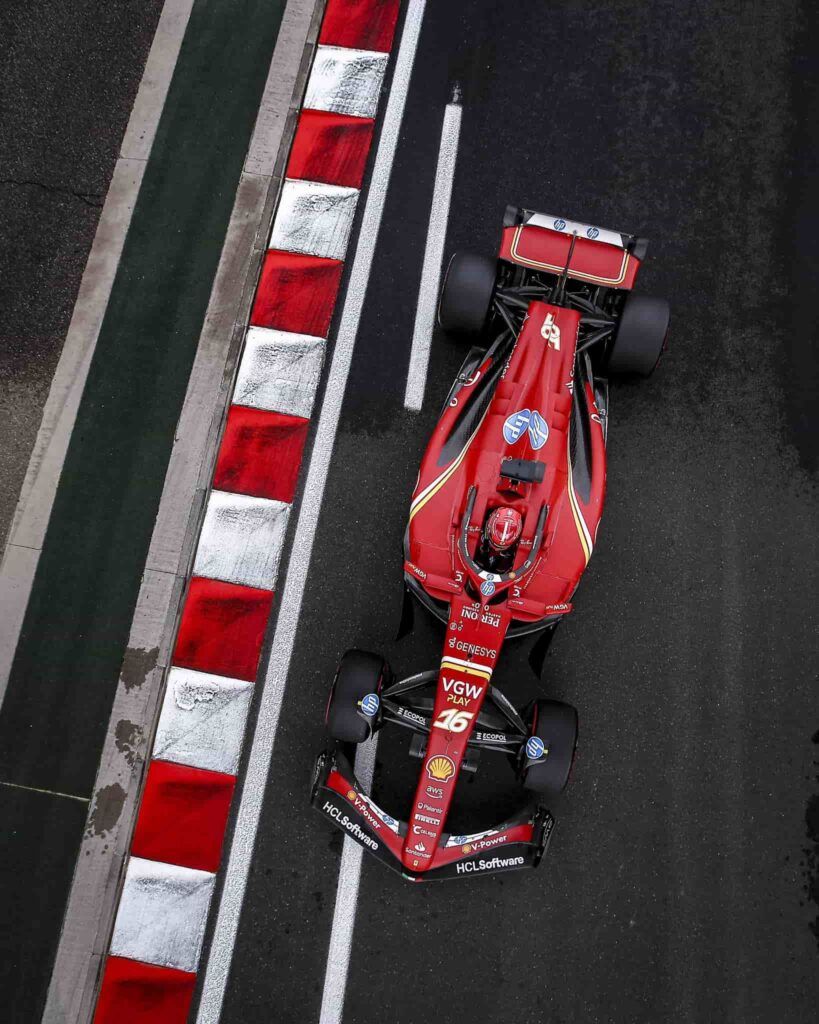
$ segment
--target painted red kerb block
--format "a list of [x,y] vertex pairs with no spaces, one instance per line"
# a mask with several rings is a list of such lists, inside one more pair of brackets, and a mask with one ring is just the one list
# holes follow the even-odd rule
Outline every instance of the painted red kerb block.
[[218,871],[229,809],[236,781],[235,776],[154,759],[150,764],[132,843],[132,852],[135,856],[210,872]]
[[322,337],[327,337],[344,264],[338,260],[274,250],[267,250],[251,315],[251,325]]
[[182,616],[173,661],[173,665],[250,681],[255,680],[264,635],[274,592],[198,577],[192,577]]
[[310,109],[302,111],[297,127],[286,173],[287,178],[306,180],[359,188],[363,179],[372,136],[374,120]]
[[329,0],[324,16],[319,40],[320,44],[356,48],[386,52],[390,50],[400,7],[400,0]]
[[230,407],[214,474],[213,487],[220,490],[273,499],[288,503],[293,501],[303,450],[309,427],[309,419],[236,405]]
[[186,1024],[196,980],[196,975],[174,969],[150,965],[120,957],[108,956],[93,1024],[165,1024]]

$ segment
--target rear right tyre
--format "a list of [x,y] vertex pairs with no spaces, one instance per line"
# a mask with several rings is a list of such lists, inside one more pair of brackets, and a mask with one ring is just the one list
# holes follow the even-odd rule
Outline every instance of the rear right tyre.
[[615,338],[609,353],[607,368],[609,374],[637,375],[647,377],[652,374],[665,347],[670,316],[669,303],[663,299],[630,293],[626,299]]

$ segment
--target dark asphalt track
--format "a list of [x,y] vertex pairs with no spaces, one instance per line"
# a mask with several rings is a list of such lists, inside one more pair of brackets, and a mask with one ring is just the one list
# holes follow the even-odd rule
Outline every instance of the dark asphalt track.
[[160,0],[13,0],[0,3],[0,307],[0,541],[5,542],[97,224],[162,5]]
[[[161,8],[161,0],[110,0],[102,5],[89,0],[5,0],[0,6],[0,397],[0,544],[5,542],[97,224]],[[32,793],[2,785],[0,789],[0,912],[2,916],[0,987],[3,1021],[38,1021],[79,837],[88,811],[86,803],[44,793]],[[26,742],[48,718],[42,713],[22,728],[21,739]],[[17,781],[14,767],[2,774],[2,782]],[[83,685],[73,676],[72,683],[81,697]]]
[[[507,201],[647,235],[654,241],[640,290],[668,296],[673,308],[672,348],[650,383],[616,385],[611,401],[609,500],[591,567],[546,662],[546,691],[581,709],[581,755],[547,860],[537,872],[413,888],[365,856],[344,1019],[349,1024],[516,1020],[522,1022],[813,1022],[819,1007],[819,868],[817,550],[816,326],[818,106],[817,18],[808,2],[556,3],[475,1],[469,5],[429,4],[328,487],[222,1021],[317,1021],[342,839],[306,805],[313,758],[320,746],[327,689],[340,651],[353,644],[385,651],[402,674],[436,665],[441,635],[419,612],[416,635],[393,644],[400,590],[400,543],[418,458],[462,353],[436,335],[424,412],[406,414],[402,402],[443,108],[457,79],[464,89],[464,116],[447,247],[493,252]],[[375,794],[383,806],[405,815],[417,762],[407,762],[404,736],[381,735]],[[476,810],[460,821],[493,821],[516,792],[483,768],[468,792]],[[496,679],[520,700],[536,692],[523,646],[509,647]]]

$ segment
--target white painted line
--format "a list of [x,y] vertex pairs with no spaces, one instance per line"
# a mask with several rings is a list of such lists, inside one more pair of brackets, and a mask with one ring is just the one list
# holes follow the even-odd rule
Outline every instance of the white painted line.
[[255,588],[274,590],[290,509],[290,504],[276,500],[214,490],[209,495],[192,574]]
[[153,748],[153,758],[234,775],[238,770],[245,725],[253,691],[253,683],[182,668],[174,667],[170,672]]
[[[345,836],[324,982],[319,1024],[340,1024],[342,1017],[359,889],[363,848],[349,836]],[[354,769],[356,778],[365,792],[370,792],[374,773],[378,734],[371,740],[357,749]]]
[[248,330],[234,391],[233,403],[306,418],[310,417],[324,359],[325,341],[321,338],[264,328],[252,327]]
[[4,695],[67,450],[136,200],[194,0],[165,0],[100,218],[84,272],[68,331],[52,382],[0,568],[0,705]]
[[0,780],[0,786],[17,789],[24,790],[28,792],[36,792],[41,794],[60,797],[69,799],[88,804],[90,802],[89,798],[79,796],[32,786],[28,786]]
[[371,270],[419,36],[426,0],[410,0],[397,56],[395,70],[352,267],[307,478],[272,647],[262,688],[262,695],[227,864],[226,875],[205,973],[197,1024],[215,1024],[219,1021],[270,765],[320,511],[367,286]]
[[270,239],[270,248],[336,259],[344,259],[360,190],[355,188],[294,179],[285,179]]
[[131,856],[127,869],[110,949],[114,955],[194,973],[198,965],[215,875],[208,872]]
[[304,104],[304,109],[314,109],[361,117],[371,118],[375,116],[382,82],[389,57],[387,53],[319,45],[316,51],[312,72],[307,86]]
[[419,412],[423,404],[430,350],[437,309],[443,258],[460,131],[462,107],[458,102],[451,102],[445,109],[434,188],[411,351],[404,401],[405,408]]

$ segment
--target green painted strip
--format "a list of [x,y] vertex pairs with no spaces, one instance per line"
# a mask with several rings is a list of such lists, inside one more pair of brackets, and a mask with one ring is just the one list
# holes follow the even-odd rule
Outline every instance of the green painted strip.
[[196,0],[131,225],[66,460],[0,719],[0,775],[18,784],[90,795],[153,527],[174,434],[235,195],[285,5],[284,0]]

